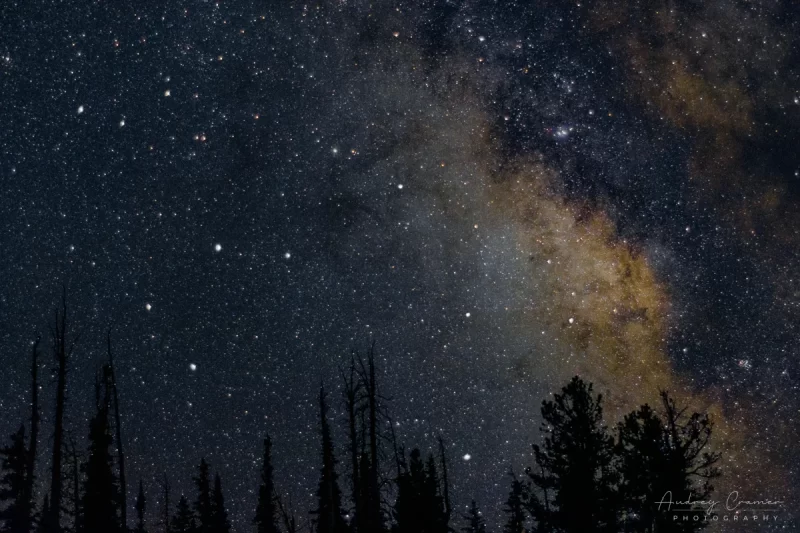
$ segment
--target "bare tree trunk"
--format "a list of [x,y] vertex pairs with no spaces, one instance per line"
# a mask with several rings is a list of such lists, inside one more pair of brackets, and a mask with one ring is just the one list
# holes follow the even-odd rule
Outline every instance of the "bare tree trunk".
[[121,422],[120,415],[118,391],[113,362],[113,357],[110,333],[110,328],[107,335],[108,358],[109,360],[110,378],[113,392],[113,402],[115,418],[116,439],[117,443],[119,472],[121,520],[122,528],[123,532],[127,530],[127,489],[125,471],[125,458],[121,433]]

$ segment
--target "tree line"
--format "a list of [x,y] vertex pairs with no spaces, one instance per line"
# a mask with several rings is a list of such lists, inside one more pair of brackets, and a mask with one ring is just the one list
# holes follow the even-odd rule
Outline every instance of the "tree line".
[[[533,464],[519,473],[509,472],[502,533],[687,532],[700,530],[708,523],[699,507],[684,508],[680,520],[658,505],[668,492],[675,501],[706,500],[713,491],[712,481],[719,476],[719,454],[709,450],[713,424],[708,414],[690,413],[664,391],[657,408],[644,404],[611,429],[604,423],[602,394],[595,394],[592,384],[575,377],[541,407],[541,443],[533,445]],[[68,364],[81,335],[68,320],[66,298],[64,293],[50,328],[50,349],[55,365],[55,402],[48,490],[36,491],[37,442],[40,430],[39,381],[40,338],[33,343],[31,355],[30,415],[0,451],[0,533],[231,533],[220,475],[211,473],[210,465],[201,458],[194,479],[195,495],[179,495],[175,503],[168,478],[161,485],[162,505],[157,513],[147,514],[147,499],[142,481],[138,483],[133,526],[127,515],[129,506],[119,398],[110,330],[107,336],[107,360],[96,374],[94,389],[94,414],[88,422],[88,447],[82,452],[64,426]],[[408,451],[398,443],[384,397],[379,393],[373,345],[364,358],[354,352],[347,368],[340,369],[347,455],[342,463],[337,457],[328,410],[329,397],[322,384],[318,393],[320,452],[320,465],[315,507],[304,518],[275,486],[271,437],[264,438],[257,503],[249,520],[257,533],[452,533],[485,533],[490,530],[475,499],[464,513],[453,513],[445,441],[439,436],[437,453],[423,454],[418,447]],[[338,474],[346,471],[346,483]]]

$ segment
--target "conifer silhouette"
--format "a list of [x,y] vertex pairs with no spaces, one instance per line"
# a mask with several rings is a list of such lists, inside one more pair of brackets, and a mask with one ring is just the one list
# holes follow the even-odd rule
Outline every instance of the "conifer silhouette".
[[113,458],[109,449],[112,443],[112,437],[109,421],[109,408],[110,404],[108,383],[109,371],[107,364],[103,369],[103,394],[99,393],[101,386],[97,390],[97,412],[90,422],[89,439],[89,451],[87,461],[84,466],[85,472],[84,490],[81,507],[82,515],[81,532],[86,533],[106,532],[115,533],[121,530],[119,511],[119,492],[118,481],[113,471]]
[[0,456],[2,460],[0,467],[0,533],[28,533],[27,527],[29,523],[28,506],[25,500],[27,461],[28,457],[25,445],[25,428],[22,424],[19,429],[11,437],[11,443],[7,446],[0,449]]
[[227,512],[225,507],[224,498],[221,485],[221,479],[219,474],[215,474],[212,498],[211,523],[210,528],[211,533],[230,533],[230,525]]
[[322,466],[320,470],[320,479],[317,494],[318,503],[316,508],[313,512],[316,516],[316,533],[344,533],[349,530],[344,519],[341,504],[341,493],[338,483],[338,475],[336,471],[336,461],[330,427],[327,416],[326,393],[321,385],[319,395],[319,403],[320,417]]
[[720,456],[707,450],[713,427],[708,415],[696,413],[687,416],[685,408],[679,408],[667,392],[661,392],[662,412],[661,416],[646,404],[628,415],[618,426],[619,437],[617,451],[621,459],[622,489],[625,527],[628,531],[689,532],[701,530],[709,523],[704,520],[694,520],[692,515],[702,515],[706,510],[698,507],[694,512],[682,513],[690,515],[688,520],[674,520],[675,512],[669,512],[658,504],[668,493],[674,501],[706,500],[713,489],[712,480],[720,475],[715,465]]
[[602,395],[594,395],[592,386],[575,376],[552,401],[543,401],[542,410],[544,440],[542,446],[533,445],[538,470],[527,470],[533,482],[549,498],[552,490],[552,499],[541,505],[529,505],[540,528],[571,533],[610,532],[617,530],[617,474],[615,470],[614,440],[603,423]]
[[256,527],[256,533],[281,533],[277,522],[278,518],[278,509],[276,501],[271,454],[272,443],[268,435],[264,440],[263,445],[264,449],[263,460],[256,512],[253,522]]
[[176,508],[176,512],[172,519],[170,526],[170,533],[197,533],[198,531],[194,515],[191,510],[188,501],[184,495],[181,495]]
[[511,487],[504,511],[507,516],[503,529],[503,533],[526,533],[526,521],[527,519],[524,508],[525,492],[525,487],[512,471],[509,474],[512,480]]
[[212,533],[212,518],[213,508],[210,483],[209,467],[204,458],[202,458],[198,469],[198,476],[194,480],[197,490],[197,498],[194,505],[194,509],[199,523],[197,525],[199,533]]
[[486,533],[486,524],[481,512],[475,500],[472,500],[468,513],[464,514],[463,517],[467,522],[466,526],[460,529],[465,533]]

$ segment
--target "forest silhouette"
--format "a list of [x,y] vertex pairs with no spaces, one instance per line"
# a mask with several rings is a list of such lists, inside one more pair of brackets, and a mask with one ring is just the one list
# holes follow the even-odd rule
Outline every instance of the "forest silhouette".
[[[663,390],[657,407],[642,405],[611,429],[604,423],[602,395],[594,392],[593,385],[576,376],[541,407],[541,441],[533,446],[533,463],[522,472],[497,473],[507,480],[509,491],[504,509],[503,533],[688,532],[700,530],[709,523],[702,506],[667,510],[659,503],[668,492],[675,501],[707,500],[720,473],[716,465],[721,457],[710,448],[713,425],[707,413],[690,413]],[[72,330],[65,293],[52,318],[47,349],[37,337],[30,354],[30,413],[0,451],[0,533],[228,533],[233,530],[226,508],[222,479],[202,457],[193,476],[195,494],[173,494],[168,478],[160,486],[162,507],[149,515],[145,485],[139,480],[135,498],[130,502],[125,469],[124,439],[111,333],[107,335],[107,360],[97,373],[93,389],[95,414],[86,423],[88,447],[81,451],[65,430],[67,368],[82,333]],[[451,532],[484,533],[490,530],[475,499],[464,514],[453,513],[446,446],[440,435],[437,452],[424,456],[418,447],[407,450],[395,436],[388,406],[376,378],[374,344],[364,356],[353,352],[349,365],[332,378],[342,383],[342,398],[332,400],[322,383],[319,388],[319,477],[314,508],[301,515],[275,485],[272,458],[273,440],[265,435],[260,478],[252,480],[258,496],[247,529],[259,533],[447,533]],[[39,450],[40,418],[39,375],[42,353],[49,349],[55,368],[55,403],[51,450]],[[327,407],[333,401],[341,402],[345,412],[346,456],[339,459]],[[37,462],[46,454],[50,482],[36,483]],[[131,502],[136,517],[127,517]]]

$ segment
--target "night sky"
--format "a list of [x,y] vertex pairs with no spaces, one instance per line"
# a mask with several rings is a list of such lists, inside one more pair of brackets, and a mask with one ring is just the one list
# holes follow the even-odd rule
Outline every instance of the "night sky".
[[[578,373],[606,396],[608,421],[666,389],[716,420],[714,439],[725,458],[719,489],[797,502],[800,492],[800,151],[800,10],[790,1],[450,2],[323,1],[318,3],[232,1],[106,2],[8,0],[0,4],[0,431],[4,440],[27,414],[29,349],[37,331],[45,335],[64,284],[76,329],[87,328],[70,364],[67,427],[83,443],[95,370],[104,359],[105,329],[113,327],[131,486],[143,478],[154,514],[160,506],[157,483],[166,471],[177,491],[192,496],[191,476],[202,455],[221,474],[236,532],[246,532],[254,509],[262,438],[272,435],[277,484],[303,510],[311,508],[318,472],[317,388],[322,379],[330,391],[341,455],[345,454],[338,367],[375,342],[380,383],[401,442],[432,451],[441,432],[452,462],[453,495],[460,511],[474,497],[495,525],[508,489],[506,473],[533,464],[530,445],[539,441],[539,403]],[[45,378],[42,458],[50,452],[54,387]],[[52,361],[45,345],[43,368]]]

